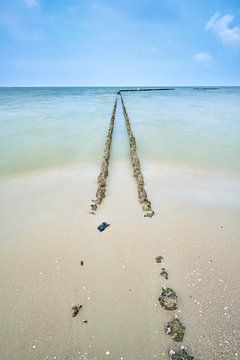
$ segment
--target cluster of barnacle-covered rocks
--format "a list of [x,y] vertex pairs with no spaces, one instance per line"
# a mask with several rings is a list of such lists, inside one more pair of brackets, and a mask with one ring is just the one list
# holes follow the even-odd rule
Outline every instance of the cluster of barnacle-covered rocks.
[[144,212],[145,211],[146,212],[144,216],[147,217],[151,217],[154,215],[154,211],[152,209],[151,203],[148,198],[147,195],[146,191],[144,187],[144,180],[139,159],[137,153],[136,140],[133,134],[130,123],[127,111],[124,102],[123,98],[121,93],[120,93],[122,104],[125,121],[129,138],[131,159],[133,168],[133,173],[137,183],[138,198]]
[[[184,337],[185,331],[185,326],[181,322],[178,316],[176,314],[175,317],[166,324],[164,328],[165,333],[171,337],[175,342],[182,342]],[[178,299],[177,295],[175,291],[169,287],[162,286],[162,292],[158,300],[163,309],[169,311],[173,311],[177,310],[178,306]],[[176,350],[172,349],[168,351],[169,358],[173,360],[192,360],[195,358],[189,354],[182,345],[181,350]],[[161,263],[163,259],[163,256],[159,256],[155,258],[157,263]],[[166,280],[169,278],[164,276]],[[161,274],[163,276],[162,271]]]
[[106,191],[106,179],[108,175],[108,167],[109,163],[111,146],[112,140],[113,129],[115,120],[115,116],[117,104],[117,96],[115,102],[113,109],[111,117],[111,119],[108,131],[105,143],[104,152],[101,164],[101,168],[100,173],[97,179],[97,186],[96,197],[93,201],[92,199],[91,210],[90,214],[94,214],[97,209],[98,205],[100,205],[102,201],[105,197]]

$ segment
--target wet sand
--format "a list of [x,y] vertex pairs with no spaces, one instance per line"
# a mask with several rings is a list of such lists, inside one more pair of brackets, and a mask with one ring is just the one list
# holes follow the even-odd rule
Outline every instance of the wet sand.
[[[183,344],[196,359],[237,359],[240,355],[239,333],[240,289],[239,273],[240,269],[239,217],[240,213],[240,184],[237,180],[223,178],[218,174],[210,174],[184,169],[163,167],[156,164],[142,164],[147,190],[156,214],[152,219],[144,218],[137,197],[136,186],[130,165],[123,163],[115,163],[110,166],[106,198],[94,216],[88,214],[88,206],[95,192],[98,169],[83,165],[79,168],[67,168],[42,175],[38,174],[0,182],[0,214],[1,232],[0,273],[1,290],[0,295],[0,316],[1,320],[0,359],[20,360],[49,359],[73,360],[88,359],[127,359],[131,360],[168,359],[167,350],[181,347],[164,333],[164,326],[176,312],[186,328]],[[165,312],[157,301],[163,284],[171,287],[178,293],[178,310],[174,312]],[[71,307],[76,304],[84,305],[79,314],[73,319]],[[102,233],[97,232],[97,227],[104,220],[112,225]],[[160,274],[163,266],[169,272],[169,279],[165,280]],[[165,258],[160,265],[154,261],[159,254]]]

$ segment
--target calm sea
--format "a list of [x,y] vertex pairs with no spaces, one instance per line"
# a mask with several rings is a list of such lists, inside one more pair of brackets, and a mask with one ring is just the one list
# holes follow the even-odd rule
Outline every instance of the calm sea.
[[[98,164],[102,155],[103,145],[111,114],[116,94],[118,88],[83,88],[0,88],[0,176],[13,176],[76,164],[87,163]],[[177,166],[229,173],[240,174],[240,87],[223,87],[214,89],[194,88],[177,88],[173,91],[164,91],[124,93],[125,102],[136,138],[140,159],[145,162],[156,162],[171,166]],[[127,137],[120,101],[119,100],[116,121],[116,125],[113,141],[113,160],[128,160],[129,152]]]

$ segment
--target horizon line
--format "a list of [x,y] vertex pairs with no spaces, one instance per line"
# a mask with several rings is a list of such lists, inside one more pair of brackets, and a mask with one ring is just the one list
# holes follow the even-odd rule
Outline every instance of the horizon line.
[[200,87],[198,88],[207,87],[211,87],[215,88],[220,87],[240,87],[240,83],[239,85],[214,85],[210,84],[204,85],[195,84],[193,85],[117,85],[119,86],[113,85],[62,85],[0,85],[0,88],[120,88],[118,89],[125,88],[155,88],[159,87],[163,88],[176,87],[174,88],[189,87]]

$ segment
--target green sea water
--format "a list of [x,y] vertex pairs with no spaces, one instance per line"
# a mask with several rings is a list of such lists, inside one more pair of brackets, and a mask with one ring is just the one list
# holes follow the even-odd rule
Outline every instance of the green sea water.
[[[88,163],[98,165],[101,158],[106,134],[116,94],[118,88],[0,88],[0,175],[13,177],[20,174],[24,174],[77,164]],[[176,88],[172,91],[136,92],[128,92],[123,94],[137,143],[140,159],[144,162],[157,162],[161,164],[172,166],[180,166],[240,175],[240,87],[224,87],[211,90],[187,87],[185,88]],[[113,141],[113,153],[112,160],[129,160],[129,150],[120,100],[118,106]]]

